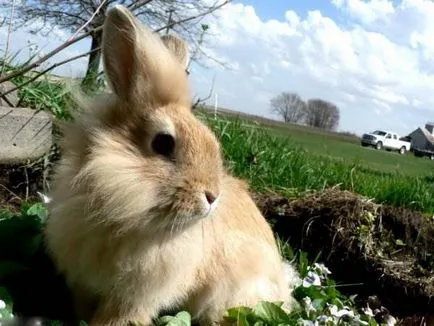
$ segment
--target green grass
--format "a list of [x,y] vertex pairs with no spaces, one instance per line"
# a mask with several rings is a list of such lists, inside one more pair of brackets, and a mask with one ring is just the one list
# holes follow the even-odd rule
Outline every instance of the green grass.
[[351,163],[356,162],[368,168],[382,172],[396,172],[411,176],[425,176],[434,173],[434,164],[431,160],[416,157],[411,153],[401,156],[397,152],[382,150],[380,151],[370,147],[365,148],[361,146],[359,141],[354,141],[346,139],[340,139],[326,138],[320,135],[314,133],[304,132],[294,132],[289,128],[284,132],[280,131],[280,135],[288,137],[290,141],[303,147],[308,153],[318,157],[319,160],[324,157],[331,158],[341,162]]
[[[19,106],[32,108],[38,110],[44,110],[53,114],[57,119],[66,120],[71,117],[70,112],[66,107],[70,106],[71,100],[69,93],[64,83],[59,80],[57,82],[50,79],[49,75],[45,75],[34,81],[29,82],[35,74],[29,73],[24,75],[19,76],[12,79],[11,82],[18,86],[24,84],[26,84],[18,89],[19,102]],[[18,70],[26,64],[16,65],[9,65],[11,64],[5,66],[5,74],[7,74]],[[0,59],[0,65],[2,64]]]
[[362,147],[360,144],[360,139],[354,136],[349,136],[344,134],[324,131],[308,127],[302,126],[278,123],[274,124],[268,123],[255,123],[255,121],[249,120],[240,115],[239,119],[229,115],[222,114],[218,117],[235,122],[241,119],[246,127],[266,130],[269,134],[286,138],[292,145],[301,147],[304,151],[320,160],[324,158],[331,159],[349,164],[357,163],[371,169],[381,172],[397,172],[404,175],[415,176],[425,176],[434,174],[434,163],[426,158],[417,158],[411,153],[406,153],[406,155],[400,155],[396,152],[383,150],[378,150],[368,147]]

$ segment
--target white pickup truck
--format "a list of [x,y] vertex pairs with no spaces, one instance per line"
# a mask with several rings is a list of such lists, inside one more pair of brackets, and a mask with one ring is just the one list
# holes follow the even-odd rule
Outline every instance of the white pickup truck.
[[402,140],[399,135],[393,132],[382,130],[377,130],[371,133],[363,134],[361,140],[361,145],[365,147],[368,146],[373,146],[378,150],[382,149],[393,150],[399,151],[400,154],[404,154],[408,151],[410,151],[411,143],[407,141]]

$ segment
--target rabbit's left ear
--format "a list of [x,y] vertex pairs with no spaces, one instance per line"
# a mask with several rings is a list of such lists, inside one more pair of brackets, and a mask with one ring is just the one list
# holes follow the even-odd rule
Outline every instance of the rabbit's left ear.
[[184,40],[180,38],[170,34],[161,36],[163,42],[166,46],[175,56],[181,64],[183,69],[186,69],[188,65],[190,60],[190,56],[188,47],[188,43]]

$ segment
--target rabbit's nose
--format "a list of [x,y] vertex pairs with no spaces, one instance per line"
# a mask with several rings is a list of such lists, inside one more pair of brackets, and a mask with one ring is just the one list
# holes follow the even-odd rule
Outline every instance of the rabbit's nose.
[[209,191],[205,191],[205,196],[207,200],[207,201],[210,205],[213,204],[216,199],[216,196],[210,192]]

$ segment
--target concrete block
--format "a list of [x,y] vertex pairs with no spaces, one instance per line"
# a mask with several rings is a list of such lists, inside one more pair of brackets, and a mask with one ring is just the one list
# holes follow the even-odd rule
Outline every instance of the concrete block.
[[27,160],[33,160],[39,158],[49,151],[52,144],[52,121],[50,115],[45,112],[26,108],[12,108],[0,106],[0,164],[8,164],[23,163]]
[[[7,98],[7,102],[4,98],[0,97],[0,106],[9,107],[11,103],[13,107],[16,107],[19,101],[18,90],[15,90],[10,93],[4,96]],[[16,87],[15,84],[9,81],[6,81],[0,84],[0,94],[1,94],[10,90]]]

